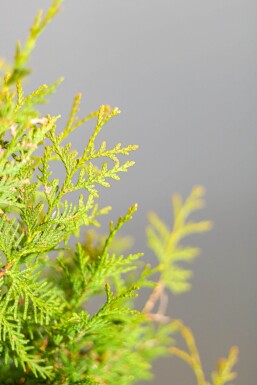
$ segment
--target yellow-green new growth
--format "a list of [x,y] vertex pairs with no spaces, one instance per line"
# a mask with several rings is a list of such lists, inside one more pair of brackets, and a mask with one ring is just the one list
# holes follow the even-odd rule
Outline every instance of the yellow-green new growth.
[[237,361],[238,354],[238,350],[235,346],[230,349],[229,353],[228,358],[224,358],[219,360],[217,366],[217,370],[212,373],[212,384],[206,381],[200,357],[193,334],[190,328],[184,325],[181,321],[177,320],[172,322],[174,326],[183,338],[186,344],[188,351],[178,348],[175,346],[169,349],[170,353],[180,358],[188,364],[191,368],[195,374],[197,381],[197,385],[224,385],[230,382],[236,378],[236,374],[232,371]]
[[23,47],[21,49],[21,45],[18,41],[16,49],[15,59],[12,71],[8,76],[8,85],[9,85],[18,81],[30,73],[30,69],[26,68],[31,53],[35,46],[39,36],[43,31],[47,25],[54,17],[58,12],[60,10],[60,6],[63,0],[54,0],[43,18],[43,12],[39,11],[32,26],[28,37]]
[[[110,187],[110,180],[119,180],[121,172],[125,172],[135,163],[130,160],[121,163],[121,159],[137,149],[136,144],[123,147],[120,143],[109,149],[105,140],[97,142],[104,126],[114,117],[120,113],[119,109],[103,106],[82,118],[78,117],[81,94],[76,94],[67,123],[62,130],[57,132],[58,117],[41,116],[38,108],[56,88],[60,81],[50,86],[42,85],[29,95],[25,95],[22,84],[24,78],[29,72],[27,65],[31,53],[41,32],[58,11],[62,0],[54,0],[44,17],[39,13],[22,48],[18,43],[13,66],[9,69],[0,63],[0,343],[0,385],[132,385],[143,379],[152,378],[152,361],[161,356],[174,354],[184,359],[194,370],[199,385],[207,385],[192,332],[179,321],[172,321],[167,313],[167,288],[173,293],[180,293],[189,289],[189,279],[191,272],[181,267],[179,262],[189,262],[199,254],[199,249],[181,245],[186,236],[206,231],[212,226],[209,221],[190,222],[189,216],[204,205],[204,190],[196,186],[184,204],[179,196],[173,196],[174,220],[173,228],[169,229],[154,213],[149,216],[150,224],[147,231],[149,245],[158,258],[158,264],[154,268],[138,263],[143,253],[125,253],[123,240],[118,248],[117,232],[130,220],[137,209],[137,205],[131,206],[125,215],[118,218],[117,223],[110,222],[109,234],[103,236],[91,231],[90,226],[99,226],[98,217],[109,212],[110,206],[99,208],[97,201],[102,187]],[[236,361],[237,349],[232,347],[228,358],[220,361],[217,369],[212,375],[212,385],[224,385],[234,378],[233,367]],[[69,141],[69,135],[82,125],[93,122],[93,133],[84,132],[85,143],[83,152],[80,156]],[[135,293],[140,287],[151,288],[151,293],[142,311],[136,310]],[[57,162],[65,168],[64,180],[52,177],[52,162]],[[189,351],[175,347],[175,334],[178,330],[184,338]],[[82,230],[88,232],[84,242],[73,242]],[[81,192],[76,204],[71,199],[71,193]],[[156,273],[160,274],[158,282],[152,282],[151,277]],[[41,149],[42,156],[37,154],[36,149]],[[90,308],[92,304],[97,304],[97,309]]]
[[173,229],[169,229],[165,223],[154,213],[149,214],[149,220],[150,224],[147,228],[147,234],[149,247],[153,250],[161,265],[161,276],[160,280],[163,281],[164,285],[171,290],[175,295],[186,291],[190,289],[190,285],[188,281],[192,274],[190,270],[185,269],[179,266],[179,262],[189,262],[199,255],[200,248],[184,246],[180,242],[187,236],[197,233],[202,233],[208,231],[212,226],[211,221],[198,221],[200,222],[189,221],[189,216],[194,212],[204,207],[204,189],[198,186],[193,189],[191,193],[184,203],[182,201],[179,195],[174,195],[172,201],[173,205],[174,219]]

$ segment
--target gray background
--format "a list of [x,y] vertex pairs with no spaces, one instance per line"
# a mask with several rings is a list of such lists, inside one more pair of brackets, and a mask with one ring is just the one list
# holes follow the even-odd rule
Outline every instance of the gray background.
[[[186,196],[196,183],[206,186],[208,205],[201,217],[213,219],[215,226],[213,231],[194,240],[203,248],[202,256],[194,264],[193,290],[180,297],[171,298],[169,311],[172,316],[182,318],[194,331],[207,373],[214,368],[217,357],[227,354],[230,345],[237,344],[240,348],[239,376],[234,384],[257,385],[257,342],[256,323],[257,319],[256,198],[256,137],[257,115],[256,108],[257,76],[257,4],[255,0],[66,0],[61,13],[42,36],[31,63],[33,74],[27,88],[31,89],[45,82],[51,82],[63,74],[66,80],[46,111],[67,116],[73,95],[78,91],[83,91],[83,116],[103,103],[118,106],[124,112],[109,125],[102,137],[112,143],[120,141],[124,144],[139,143],[140,149],[134,156],[137,165],[123,176],[121,181],[103,192],[102,204],[113,204],[111,219],[124,212],[134,201],[139,203],[139,211],[125,230],[136,237],[136,248],[145,251],[147,260],[153,258],[145,245],[144,229],[147,222],[147,212],[152,209],[167,221],[171,221],[170,196],[175,190]],[[47,7],[50,1],[16,0],[1,1],[0,45],[1,55],[11,60],[16,38],[24,39],[37,9]],[[156,377],[152,384],[188,385],[196,383],[189,370],[177,360],[168,358],[155,364]],[[83,128],[77,140],[80,149],[87,139],[87,129]]]

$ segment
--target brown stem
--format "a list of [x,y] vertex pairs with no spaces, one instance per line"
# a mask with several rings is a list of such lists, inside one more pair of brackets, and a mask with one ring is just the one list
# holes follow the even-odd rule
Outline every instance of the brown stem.
[[150,313],[161,296],[164,290],[164,285],[162,281],[160,280],[157,284],[157,285],[152,292],[149,297],[142,311],[142,312],[147,314]]
[[146,315],[148,316],[148,318],[155,322],[165,324],[169,322],[170,322],[171,318],[162,314],[156,313],[150,313]]
[[5,265],[4,267],[0,268],[0,279],[2,279],[6,273],[14,263],[15,261],[16,260],[12,260],[12,261]]
[[166,313],[167,308],[168,304],[168,296],[165,292],[164,290],[163,290],[160,295],[160,302],[157,313],[163,315],[167,314]]

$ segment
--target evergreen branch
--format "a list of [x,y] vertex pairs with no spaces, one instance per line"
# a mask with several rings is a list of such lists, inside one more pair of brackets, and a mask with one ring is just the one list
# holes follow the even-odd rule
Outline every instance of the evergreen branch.
[[59,143],[60,142],[66,138],[72,131],[73,129],[74,123],[77,119],[77,116],[76,116],[79,110],[79,107],[82,95],[80,93],[75,96],[71,112],[65,128],[58,138]]
[[117,257],[108,253],[109,248],[115,236],[122,226],[128,221],[132,219],[132,215],[137,209],[137,205],[133,205],[127,212],[124,217],[120,217],[117,222],[115,227],[111,221],[110,226],[110,231],[109,235],[106,239],[102,250],[98,257],[89,264],[88,267],[90,274],[86,288],[88,292],[90,285],[93,289],[97,282],[98,287],[102,287],[102,282],[106,282],[106,280],[114,277],[132,270],[135,268],[134,261],[141,257],[142,255],[141,253],[135,254],[131,254],[126,257],[121,256]]
[[94,150],[94,146],[95,140],[102,128],[112,117],[117,116],[120,112],[119,108],[115,108],[108,113],[106,113],[106,106],[102,105],[99,109],[96,126],[90,138],[82,156],[81,161],[82,162],[86,161],[88,155]]
[[[94,118],[97,118],[99,114],[99,110],[93,112],[88,115],[82,119],[78,119],[77,114],[79,111],[79,107],[81,100],[81,93],[79,93],[75,96],[72,108],[68,120],[64,129],[58,136],[58,142],[60,143],[70,135],[70,133],[88,121]],[[107,115],[110,111],[110,107],[108,106],[104,106],[104,114],[106,114]]]
[[24,101],[24,91],[23,89],[21,80],[17,80],[16,85],[17,99],[15,112],[23,105]]
[[[77,157],[77,151],[71,151],[71,143],[61,146],[61,142],[73,129],[73,124],[76,119],[75,115],[78,109],[78,105],[80,100],[80,96],[75,99],[71,114],[63,134],[56,135],[54,126],[47,135],[53,145],[45,147],[43,159],[43,164],[39,169],[41,175],[37,178],[43,183],[45,190],[45,194],[48,204],[48,211],[46,215],[46,221],[50,218],[53,210],[61,201],[62,197],[68,193],[76,191],[80,189],[86,189],[89,193],[89,199],[98,197],[98,193],[97,184],[105,187],[109,187],[109,182],[105,181],[108,177],[117,180],[119,179],[118,173],[122,172],[126,172],[128,168],[132,166],[134,162],[129,161],[121,165],[117,157],[118,154],[127,155],[132,151],[136,150],[137,146],[128,146],[122,149],[120,145],[115,146],[112,150],[106,151],[106,144],[102,145],[99,151],[95,153],[94,146],[94,141],[104,125],[114,116],[120,112],[117,108],[110,111],[104,106],[100,107],[96,126],[81,157]],[[66,171],[66,176],[62,185],[57,189],[59,183],[58,179],[50,181],[49,161],[53,159],[57,159],[63,163]],[[100,170],[88,160],[99,157],[108,157],[114,161],[114,165],[109,170],[106,162],[104,161]],[[74,185],[73,178],[79,172],[77,183]]]
[[[22,102],[18,103],[19,107],[23,107],[23,110],[30,111],[31,107],[31,105],[43,104],[47,102],[47,101],[46,97],[54,93],[57,87],[62,83],[63,79],[64,78],[60,78],[52,84],[50,85],[43,84],[29,95],[22,99]],[[32,123],[36,124],[38,122],[33,122],[33,120],[32,119]],[[38,123],[40,122],[39,120]]]
[[[192,331],[180,321],[177,320],[173,322],[174,327],[179,331],[183,338],[188,348],[188,352],[174,346],[169,349],[170,353],[180,358],[186,362],[192,369],[196,377],[198,385],[210,385],[210,383],[206,381],[203,370],[199,354]],[[234,366],[237,361],[238,351],[237,347],[232,347],[230,350],[229,355],[227,359],[223,358],[218,361],[217,370],[212,373],[212,385],[223,385],[233,380],[237,376],[232,370]]]
[[20,327],[19,322],[13,322],[13,318],[10,312],[6,311],[3,305],[0,308],[0,340],[4,348],[1,353],[1,357],[3,357],[5,363],[7,364],[9,360],[12,360],[16,366],[20,365],[25,372],[29,368],[37,379],[38,375],[44,378],[51,377],[52,368],[49,366],[43,366],[44,361],[34,355],[28,352],[33,348],[27,344],[29,341],[25,339],[23,334],[20,331]]
[[31,314],[30,308],[33,309],[34,318],[35,322],[41,325],[48,324],[51,318],[60,316],[62,308],[60,301],[53,289],[46,281],[38,281],[38,274],[32,275],[32,269],[28,269],[19,272],[10,270],[6,273],[6,277],[10,278],[10,288],[3,302],[3,306],[8,307],[13,310],[14,319],[17,319],[18,313],[21,309],[20,303],[23,303],[23,318],[25,321],[28,317],[28,313]]
[[[127,256],[121,255],[117,256],[113,253],[109,253],[110,246],[115,236],[124,223],[130,220],[137,207],[133,205],[124,216],[119,218],[115,226],[111,222],[109,236],[104,240],[104,245],[100,247],[95,257],[94,257],[79,243],[77,244],[76,251],[70,258],[64,255],[59,256],[58,263],[62,270],[62,275],[60,276],[60,280],[68,294],[70,304],[76,308],[81,305],[84,301],[95,293],[102,289],[103,285],[110,281],[120,280],[121,275],[123,275],[135,269],[135,261],[139,259],[143,253],[131,254]],[[52,266],[58,270],[58,266]],[[145,274],[144,279],[145,279],[147,274]]]
[[30,33],[25,43],[23,48],[21,48],[20,43],[17,44],[14,65],[13,71],[10,75],[8,80],[8,84],[11,84],[19,80],[30,72],[26,67],[28,61],[31,53],[34,48],[39,36],[45,28],[47,24],[51,21],[58,11],[63,0],[54,0],[52,4],[49,8],[45,16],[42,19],[42,11],[39,11],[33,24],[30,30]]
[[105,289],[107,298],[106,302],[93,317],[89,320],[87,328],[87,332],[89,331],[91,332],[99,328],[99,322],[102,326],[110,324],[113,324],[113,320],[114,318],[116,323],[118,320],[123,321],[125,316],[125,320],[129,316],[137,316],[141,317],[139,312],[128,307],[123,306],[124,300],[128,300],[126,299],[131,298],[138,296],[133,292],[139,288],[135,286],[125,289],[124,291],[117,295],[111,292],[110,285],[106,284]]
[[174,220],[173,230],[169,230],[167,226],[160,220],[156,214],[151,214],[149,217],[150,224],[147,229],[148,242],[149,246],[155,253],[161,264],[162,269],[160,281],[174,293],[180,293],[186,291],[191,287],[187,280],[192,276],[192,272],[181,267],[177,263],[181,261],[185,262],[189,262],[199,254],[199,249],[194,247],[184,247],[179,243],[187,236],[196,233],[201,233],[207,231],[211,228],[211,221],[190,222],[186,221],[191,213],[203,207],[204,203],[203,198],[204,190],[200,187],[195,187],[190,195],[183,205],[180,198],[177,194],[173,198]]
[[15,219],[9,220],[3,215],[0,219],[0,251],[6,259],[7,262],[10,262],[15,259],[16,253],[20,251],[22,241],[24,237],[24,233],[21,231],[21,227]]
[[[5,141],[0,149],[0,175],[4,175],[0,179],[0,204],[4,210],[7,206],[7,208],[16,203],[18,207],[22,206],[19,200],[23,192],[25,187],[29,182],[29,180],[33,171],[33,164],[32,155],[44,138],[47,131],[53,127],[58,117],[49,118],[48,116],[40,125],[40,127],[33,125],[33,121],[29,118],[21,120],[20,124],[16,123],[7,126],[7,130],[11,130],[11,138],[9,141]],[[12,122],[19,122],[19,112],[11,118]],[[26,129],[26,134],[23,133]]]
[[133,215],[137,210],[137,204],[134,204],[134,205],[130,207],[124,217],[119,217],[119,218],[115,226],[114,227],[112,222],[110,222],[110,232],[108,238],[106,239],[104,247],[102,253],[102,257],[105,256],[108,249],[115,236],[122,226],[127,222],[131,220]]
[[213,385],[223,385],[229,382],[230,382],[236,378],[236,373],[232,372],[233,368],[237,361],[238,355],[238,348],[235,346],[230,349],[229,353],[228,358],[224,358],[219,360],[217,365],[217,369],[216,371],[212,373],[212,379]]
[[206,382],[200,358],[193,335],[190,329],[184,325],[181,321],[173,321],[175,327],[181,334],[187,346],[189,352],[184,351],[175,347],[171,347],[169,350],[171,354],[175,355],[187,362],[194,372],[197,380],[197,385],[211,385],[207,382]]
[[[86,242],[77,244],[75,250],[69,245],[70,237],[78,235],[84,226],[99,226],[98,216],[107,213],[111,207],[99,208],[96,203],[101,187],[110,187],[110,180],[119,180],[121,172],[126,172],[135,162],[120,160],[138,148],[134,145],[123,146],[119,143],[108,149],[106,141],[98,141],[103,128],[111,119],[120,113],[119,109],[104,105],[82,118],[78,117],[81,94],[75,96],[69,117],[63,131],[57,133],[56,124],[58,117],[42,116],[37,109],[38,105],[46,102],[49,95],[54,92],[60,81],[48,86],[44,84],[28,95],[24,93],[22,80],[29,72],[26,64],[40,34],[59,10],[62,0],[54,0],[45,15],[39,12],[23,47],[18,43],[13,66],[9,68],[0,62],[0,288],[0,383],[12,385],[83,385],[105,385],[110,384],[133,385],[137,380],[151,378],[151,362],[157,357],[171,353],[180,357],[192,367],[199,385],[211,385],[206,382],[196,344],[191,330],[178,321],[172,323],[166,313],[168,301],[165,289],[169,288],[174,294],[188,290],[191,271],[181,267],[180,263],[191,262],[199,253],[199,248],[181,245],[186,236],[196,233],[202,233],[210,228],[210,221],[190,222],[188,216],[204,206],[202,187],[196,187],[184,203],[178,195],[173,197],[174,226],[171,230],[154,214],[150,214],[150,224],[147,231],[149,245],[158,258],[159,264],[154,268],[139,265],[138,260],[142,254],[125,254],[123,241],[115,250],[117,233],[136,211],[137,205],[132,206],[115,224],[110,223],[109,235],[105,236],[87,234]],[[232,370],[237,358],[237,349],[232,347],[227,358],[219,361],[217,369],[212,375],[212,385],[224,385],[236,377]],[[79,155],[67,140],[72,132],[91,119],[96,120],[91,134],[86,138],[83,152]],[[134,298],[139,287],[151,287],[152,291],[142,311],[135,310]],[[59,162],[65,169],[64,181],[52,177],[51,162]],[[173,333],[179,330],[187,346],[185,350],[173,346]],[[98,294],[103,295],[103,303],[98,310],[90,311],[91,302],[96,302]],[[84,193],[79,196],[77,204],[71,202],[69,194],[79,190]],[[155,273],[159,273],[159,280],[156,284],[149,278]],[[42,146],[42,154],[34,153]]]

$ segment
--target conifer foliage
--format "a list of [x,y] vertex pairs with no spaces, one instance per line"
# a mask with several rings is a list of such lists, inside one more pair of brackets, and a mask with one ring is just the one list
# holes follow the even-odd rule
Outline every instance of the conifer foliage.
[[[138,206],[134,205],[114,223],[110,223],[109,235],[105,236],[92,232],[91,227],[99,225],[99,216],[109,213],[110,207],[98,208],[99,188],[108,187],[135,163],[126,157],[137,149],[136,145],[123,146],[119,143],[110,149],[105,141],[96,140],[106,124],[120,113],[119,109],[102,106],[82,119],[78,117],[81,94],[75,96],[70,115],[65,128],[58,128],[58,116],[41,116],[39,107],[55,89],[59,82],[50,86],[44,84],[29,95],[24,95],[23,80],[29,74],[28,61],[39,35],[56,14],[62,1],[55,0],[45,14],[39,12],[24,45],[18,44],[13,65],[8,66],[2,62],[0,69],[0,316],[0,384],[7,385],[27,384],[68,385],[129,385],[151,377],[151,363],[155,358],[165,355],[175,355],[185,360],[195,372],[198,385],[207,385],[192,332],[182,322],[170,319],[166,313],[165,299],[168,291],[177,294],[189,290],[191,271],[182,267],[181,262],[189,262],[198,255],[199,249],[181,245],[183,238],[192,234],[207,231],[211,225],[209,221],[192,222],[187,217],[204,205],[204,190],[200,187],[195,188],[184,203],[178,195],[173,197],[174,224],[171,230],[154,214],[150,215],[147,231],[148,243],[158,260],[157,266],[144,265],[141,259],[142,253],[130,254],[122,248],[126,241],[116,237],[122,226],[131,219]],[[236,361],[237,349],[232,348],[227,359],[221,360],[212,376],[212,385],[222,385],[234,379],[233,367]],[[70,134],[86,122],[93,127],[93,132],[85,140],[84,151],[80,156],[69,141]],[[142,310],[135,306],[135,299],[141,287],[151,291]],[[62,181],[53,177],[52,162],[57,162],[65,168],[65,177]],[[188,352],[178,348],[175,341],[177,332],[182,335],[188,348]],[[70,244],[70,238],[86,232],[86,237],[73,248]],[[89,303],[100,298],[99,309],[93,313],[89,311]],[[76,204],[72,203],[70,194],[77,191],[81,192]],[[155,283],[152,277],[157,274],[159,278]]]

